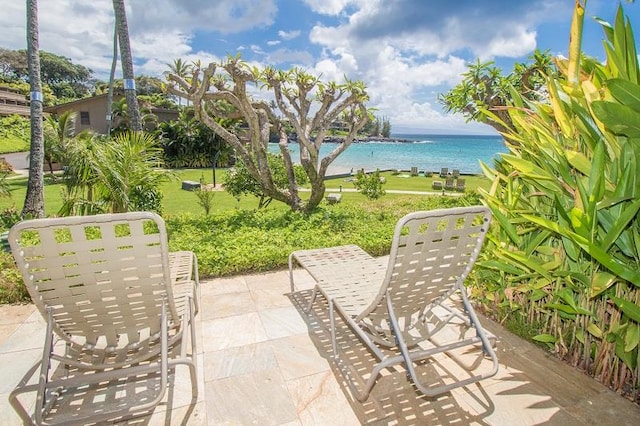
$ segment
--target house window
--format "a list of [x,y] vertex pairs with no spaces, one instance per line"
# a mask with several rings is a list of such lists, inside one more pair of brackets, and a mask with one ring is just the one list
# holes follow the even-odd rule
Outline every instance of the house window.
[[83,125],[90,125],[90,116],[88,111],[81,111],[80,114],[80,124]]

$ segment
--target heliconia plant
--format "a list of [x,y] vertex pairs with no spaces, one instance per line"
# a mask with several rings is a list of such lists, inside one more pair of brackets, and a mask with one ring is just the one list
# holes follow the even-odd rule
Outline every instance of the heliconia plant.
[[[493,180],[492,189],[483,192],[484,201],[491,207],[495,219],[472,289],[477,298],[493,309],[502,321],[512,316],[536,331],[533,339],[548,345],[560,356],[614,389],[626,393],[638,402],[640,352],[640,112],[640,71],[632,27],[620,5],[613,25],[600,21],[604,31],[606,60],[602,62],[583,56],[580,49],[585,1],[576,0],[568,59],[556,58],[557,75],[547,77],[545,101],[530,101],[514,90],[508,112],[516,130],[503,133],[509,150],[491,166],[483,165],[484,173]],[[484,114],[497,121],[497,115],[485,109]]]

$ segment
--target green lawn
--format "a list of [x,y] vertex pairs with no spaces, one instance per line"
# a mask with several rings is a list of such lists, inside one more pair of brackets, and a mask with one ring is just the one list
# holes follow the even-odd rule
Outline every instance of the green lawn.
[[[433,181],[442,181],[444,184],[444,179],[435,174],[427,177],[423,175],[413,176],[409,176],[409,173],[403,173],[396,175],[390,172],[385,172],[380,174],[386,179],[382,189],[389,190],[428,191],[433,191],[432,187]],[[465,180],[466,188],[467,192],[474,191],[480,187],[488,190],[491,184],[490,180],[483,176],[475,175],[466,175],[461,177]],[[352,177],[327,178],[326,185],[327,188],[338,189],[341,185],[343,189],[350,188],[354,188]]]
[[[164,214],[192,213],[197,214],[204,213],[203,208],[199,206],[197,197],[193,192],[180,189],[182,180],[199,181],[202,176],[208,184],[213,182],[212,169],[181,169],[174,171],[176,178],[160,186],[164,195],[163,202]],[[431,184],[435,178],[420,176],[404,178],[396,176],[389,172],[381,174],[387,179],[383,189],[390,190],[431,191]],[[237,200],[223,190],[215,193],[211,214],[225,211],[239,209],[255,209],[258,203],[256,198],[252,196],[244,196]],[[27,177],[9,178],[12,198],[0,198],[0,211],[12,207],[21,210],[26,193]],[[47,174],[45,185],[45,215],[56,215],[62,204],[60,196],[62,187],[61,183],[53,183]],[[467,192],[474,192],[478,187],[489,188],[491,182],[484,177],[476,176],[465,176]],[[338,189],[341,185],[344,189],[354,188],[353,183],[346,178],[333,178],[326,181],[327,188]],[[349,192],[343,192],[342,202],[361,201],[366,198],[359,193]],[[216,174],[216,182],[220,185],[227,171],[223,169],[217,169]],[[270,207],[278,209],[288,209],[285,205],[274,201]],[[386,193],[385,199],[400,198],[399,194]]]

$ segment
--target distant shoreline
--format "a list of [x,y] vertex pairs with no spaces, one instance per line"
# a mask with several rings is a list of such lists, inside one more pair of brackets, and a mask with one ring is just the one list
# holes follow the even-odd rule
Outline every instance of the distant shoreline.
[[[357,138],[353,140],[353,143],[379,142],[393,142],[410,143],[415,141],[411,139],[402,138],[386,137],[366,137],[364,138]],[[323,142],[330,143],[342,143],[345,138],[343,137],[336,136],[334,137],[325,137]]]
[[[405,134],[400,134],[402,135],[387,137],[377,136],[359,137],[354,139],[352,143],[382,142],[399,143],[413,143],[420,139],[417,138],[431,137],[434,138],[490,138],[503,139],[503,137],[499,135],[469,135],[465,134],[459,135],[452,134],[440,135],[435,134],[431,135],[427,134],[417,134],[413,135]],[[346,137],[342,136],[327,136],[323,139],[323,143],[342,143]],[[293,138],[288,141],[294,143],[298,143],[297,138]],[[413,138],[410,136],[416,136]]]

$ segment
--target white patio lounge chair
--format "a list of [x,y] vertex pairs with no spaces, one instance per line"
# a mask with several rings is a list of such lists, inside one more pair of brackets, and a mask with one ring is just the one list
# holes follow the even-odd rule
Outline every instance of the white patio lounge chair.
[[[356,399],[365,402],[382,372],[395,366],[405,369],[418,390],[429,397],[491,377],[497,373],[498,361],[492,346],[496,338],[485,333],[467,297],[463,282],[471,270],[481,249],[491,218],[490,209],[478,206],[412,213],[400,219],[396,226],[389,259],[386,265],[354,245],[294,252],[290,257],[291,286],[294,292],[293,268],[294,260],[304,267],[316,281],[309,305],[309,310],[318,294],[324,295],[329,305],[330,327],[334,358]],[[362,374],[362,365],[351,365],[349,356],[341,356],[341,344],[337,339],[336,312],[343,318],[349,327],[371,351],[378,361],[372,371]],[[465,370],[464,377],[433,378],[426,380],[416,372],[416,365],[438,354],[446,354]],[[463,310],[456,309],[453,302],[457,300],[462,302]],[[341,336],[340,342],[344,342],[347,337]]]
[[447,177],[445,181],[444,188],[447,190],[454,190],[455,188],[455,181],[453,177]]
[[[189,366],[193,401],[197,398],[195,317],[198,275],[196,257],[190,252],[169,253],[164,222],[158,215],[147,212],[29,220],[18,223],[10,230],[9,239],[12,251],[31,297],[48,324],[42,359],[27,374],[9,397],[10,402],[25,424],[82,424],[118,421],[150,412],[162,400],[171,380],[169,376],[180,363]],[[24,408],[30,404],[25,394],[36,393],[32,416]]]

